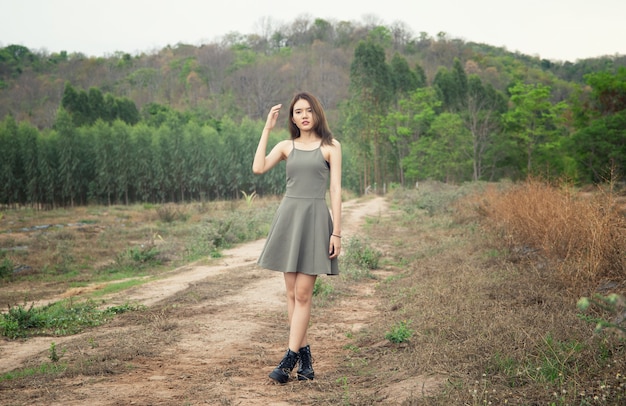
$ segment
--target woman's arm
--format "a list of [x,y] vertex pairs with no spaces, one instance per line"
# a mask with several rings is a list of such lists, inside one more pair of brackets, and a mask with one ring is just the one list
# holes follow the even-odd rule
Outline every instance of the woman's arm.
[[284,142],[278,143],[270,152],[266,157],[266,152],[268,143],[269,135],[275,125],[282,105],[279,104],[272,107],[269,112],[265,126],[263,130],[256,150],[252,167],[253,173],[258,174],[262,174],[268,171],[286,157],[283,150],[284,148]]
[[333,228],[330,240],[329,254],[331,259],[339,255],[341,248],[341,235],[342,230],[341,226],[342,222],[341,212],[342,208],[341,183],[342,159],[341,146],[337,140],[333,140],[333,146],[329,148],[330,152],[329,156],[330,172],[330,185],[329,189],[330,195],[330,203],[333,222]]

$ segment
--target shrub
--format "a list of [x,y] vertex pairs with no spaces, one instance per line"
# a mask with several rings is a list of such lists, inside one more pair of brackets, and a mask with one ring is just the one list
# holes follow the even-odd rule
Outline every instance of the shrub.
[[158,217],[162,222],[166,223],[170,223],[176,221],[185,221],[189,219],[190,215],[181,209],[178,205],[172,204],[166,204],[157,208],[156,210]]
[[400,321],[392,326],[390,330],[385,335],[385,339],[386,339],[393,343],[403,343],[409,341],[414,331],[409,327],[410,322],[404,321]]
[[371,245],[357,237],[347,239],[347,243],[345,247],[345,262],[368,270],[373,270],[378,268],[379,260],[382,255],[382,253],[371,246]]
[[522,184],[514,186],[505,191],[487,190],[482,194],[479,210],[488,219],[487,224],[500,237],[500,241],[512,251],[537,252],[555,269],[566,284],[573,287],[582,286],[586,283],[598,283],[604,279],[622,279],[626,274],[626,218],[619,213],[612,194],[600,191],[592,194],[575,193],[568,185],[557,186],[531,179]]
[[14,265],[12,261],[8,258],[3,258],[0,262],[0,278],[4,278],[12,275],[13,269],[14,269]]

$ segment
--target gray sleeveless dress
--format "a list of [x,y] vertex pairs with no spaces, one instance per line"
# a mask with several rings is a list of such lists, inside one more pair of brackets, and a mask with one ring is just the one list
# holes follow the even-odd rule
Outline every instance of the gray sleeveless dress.
[[262,268],[283,272],[299,272],[311,275],[318,275],[322,274],[335,275],[339,274],[337,259],[329,260],[329,242],[332,230],[332,219],[325,198],[329,178],[330,168],[329,163],[325,160],[320,147],[310,151],[296,149],[295,144],[287,159],[286,166],[286,192],[276,212],[262,252],[257,262]]

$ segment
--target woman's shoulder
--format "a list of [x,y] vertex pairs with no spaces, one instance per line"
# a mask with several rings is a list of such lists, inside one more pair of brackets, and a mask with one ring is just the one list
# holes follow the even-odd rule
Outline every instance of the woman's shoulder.
[[341,144],[340,143],[337,139],[333,138],[330,144],[325,145],[323,146],[331,150],[339,149],[341,148]]
[[290,139],[285,139],[280,141],[276,144],[276,148],[280,151],[282,155],[282,159],[286,159],[289,155],[291,151],[293,148],[293,141]]
[[277,144],[277,146],[281,147],[290,146],[292,145],[293,141],[290,139],[286,139],[279,141]]
[[330,145],[327,144],[320,147],[325,159],[328,161],[334,160],[337,157],[341,156],[341,144],[335,139],[333,139]]

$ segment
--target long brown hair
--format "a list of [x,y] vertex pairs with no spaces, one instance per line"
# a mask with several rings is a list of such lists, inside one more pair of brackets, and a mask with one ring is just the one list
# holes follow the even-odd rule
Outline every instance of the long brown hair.
[[293,114],[294,106],[297,101],[302,99],[308,101],[313,112],[314,118],[314,125],[313,129],[322,139],[321,145],[332,145],[333,139],[333,135],[328,125],[324,110],[318,99],[313,95],[307,92],[301,92],[296,94],[293,98],[290,106],[288,124],[292,139],[300,138],[300,130],[293,121]]

